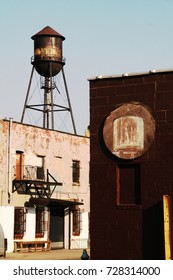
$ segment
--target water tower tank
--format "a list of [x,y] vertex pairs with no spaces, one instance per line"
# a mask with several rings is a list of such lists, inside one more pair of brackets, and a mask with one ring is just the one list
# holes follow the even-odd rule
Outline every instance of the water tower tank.
[[66,39],[60,34],[51,28],[51,27],[47,26],[40,31],[36,34],[31,37],[34,41],[34,56],[31,63],[33,64],[37,72],[42,76],[47,77],[51,77],[57,75],[60,71],[65,63],[63,60],[62,51],[62,41]]

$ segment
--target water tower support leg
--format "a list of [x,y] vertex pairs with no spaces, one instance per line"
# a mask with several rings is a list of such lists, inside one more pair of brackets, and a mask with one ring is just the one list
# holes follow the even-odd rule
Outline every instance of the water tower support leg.
[[24,105],[23,111],[21,119],[21,123],[23,123],[23,121],[24,117],[27,104],[30,90],[32,79],[34,70],[34,66],[33,65],[30,78],[27,92]]
[[53,100],[53,89],[51,89],[51,110],[52,116],[51,114],[52,118],[52,128],[54,131],[54,110],[53,103],[54,105]]
[[76,128],[73,115],[72,108],[69,96],[67,85],[65,76],[63,68],[62,69],[62,76],[63,74],[64,83],[66,91],[67,98],[70,111],[72,123],[75,135],[76,134],[77,134]]

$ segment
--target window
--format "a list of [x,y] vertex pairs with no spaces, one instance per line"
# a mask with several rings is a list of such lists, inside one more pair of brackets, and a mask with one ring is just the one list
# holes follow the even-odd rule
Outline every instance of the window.
[[42,180],[44,179],[44,172],[43,167],[37,167],[37,179]]
[[73,160],[72,165],[72,177],[73,183],[75,183],[79,184],[80,182],[80,161],[76,160]]
[[78,236],[80,235],[80,210],[78,206],[77,207],[76,205],[72,211],[73,215],[73,235]]
[[132,165],[122,164],[123,165],[118,165],[116,169],[116,200],[118,205],[124,204],[139,205],[141,202],[141,195],[140,176],[140,165],[136,164]]
[[44,207],[36,207],[36,237],[42,237],[44,236],[45,226],[45,218],[44,211]]
[[24,208],[15,208],[14,213],[14,239],[22,239],[24,235],[26,223],[26,214],[24,210]]
[[37,156],[37,175],[36,175],[38,180],[44,180],[44,156]]

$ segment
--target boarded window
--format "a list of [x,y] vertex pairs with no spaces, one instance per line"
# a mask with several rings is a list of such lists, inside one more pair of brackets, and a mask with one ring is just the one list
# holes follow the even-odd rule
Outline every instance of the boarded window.
[[78,206],[75,206],[72,212],[73,216],[73,235],[78,236],[76,235],[80,235],[80,210]]
[[44,207],[36,207],[36,237],[42,237],[44,236],[45,226],[45,218],[44,211]]
[[24,235],[26,223],[26,214],[24,210],[24,208],[15,208],[14,213],[14,239],[22,239]]
[[141,202],[141,193],[140,174],[140,165],[137,164],[133,165],[127,165],[121,164],[123,165],[118,165],[116,171],[116,198],[117,204],[140,204]]
[[76,160],[73,160],[72,165],[72,177],[73,183],[78,183],[79,185],[80,179],[80,161]]

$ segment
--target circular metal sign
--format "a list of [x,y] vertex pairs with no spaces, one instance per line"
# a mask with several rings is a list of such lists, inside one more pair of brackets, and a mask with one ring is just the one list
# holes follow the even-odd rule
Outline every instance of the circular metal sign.
[[152,116],[148,109],[140,104],[132,103],[127,103],[120,106],[109,114],[105,121],[103,129],[103,137],[106,145],[110,152],[116,156],[123,159],[133,159],[138,157],[145,153],[149,148],[153,141],[155,137],[155,121]]

